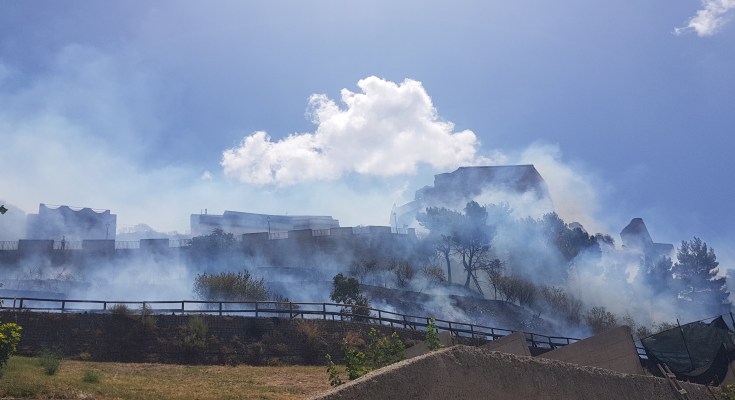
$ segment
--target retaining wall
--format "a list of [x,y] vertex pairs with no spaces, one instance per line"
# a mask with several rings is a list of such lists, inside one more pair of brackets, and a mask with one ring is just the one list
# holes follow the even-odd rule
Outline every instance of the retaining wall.
[[[381,333],[387,335],[394,331],[389,327],[356,322],[313,319],[264,318],[231,316],[201,316],[207,327],[206,339],[196,344],[185,338],[192,333],[188,326],[194,315],[139,315],[17,312],[2,311],[0,315],[0,321],[19,323],[23,328],[18,355],[34,355],[43,349],[57,350],[67,357],[87,357],[100,361],[149,362],[228,364],[251,364],[256,365],[273,363],[300,364],[323,364],[325,354],[330,353],[337,362],[343,357],[342,339],[349,334],[368,342],[367,332],[374,327]],[[424,332],[400,329],[394,329],[408,346],[423,340]]]

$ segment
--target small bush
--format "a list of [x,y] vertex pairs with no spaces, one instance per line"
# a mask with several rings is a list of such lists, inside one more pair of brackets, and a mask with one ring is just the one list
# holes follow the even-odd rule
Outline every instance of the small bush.
[[78,359],[81,361],[89,361],[92,359],[92,355],[88,352],[83,352],[78,355]]
[[128,317],[132,315],[132,312],[129,307],[125,304],[114,304],[110,309],[110,311],[113,315],[122,316]]
[[207,322],[201,317],[195,316],[190,318],[184,330],[184,334],[183,341],[184,347],[187,352],[201,352],[205,350],[208,330]]
[[349,380],[353,380],[358,378],[369,372],[366,363],[366,355],[347,344],[346,340],[342,342],[345,349],[345,362]]
[[425,338],[425,343],[427,348],[431,351],[439,349],[445,347],[440,341],[438,337],[437,329],[435,323],[435,319],[431,318],[427,327]]
[[615,315],[605,309],[605,307],[593,307],[584,316],[586,322],[594,334],[598,334],[615,327],[618,326],[617,319]]
[[324,354],[327,344],[324,337],[324,333],[317,322],[303,319],[296,321],[296,331],[304,346],[304,361],[315,364],[319,362],[321,355]]
[[144,316],[142,319],[142,326],[144,331],[151,332],[156,330],[157,326],[157,320],[155,316],[148,315],[150,316]]
[[39,363],[43,369],[46,374],[51,376],[56,374],[60,366],[60,362],[61,358],[59,354],[55,352],[48,350],[43,350],[39,356]]
[[405,346],[396,332],[394,332],[389,336],[382,335],[379,337],[376,328],[371,328],[369,335],[371,340],[367,350],[368,364],[373,369],[378,369],[405,359]]
[[82,379],[83,382],[88,383],[95,384],[100,382],[100,376],[97,372],[91,371],[85,371],[83,376]]
[[340,372],[335,364],[332,359],[331,355],[327,354],[325,357],[327,361],[327,371],[329,382],[331,387],[338,386],[344,384],[344,381],[342,380]]
[[14,323],[6,323],[4,324],[0,323],[0,376],[2,375],[2,371],[9,358],[16,350],[17,346],[20,341],[22,327]]

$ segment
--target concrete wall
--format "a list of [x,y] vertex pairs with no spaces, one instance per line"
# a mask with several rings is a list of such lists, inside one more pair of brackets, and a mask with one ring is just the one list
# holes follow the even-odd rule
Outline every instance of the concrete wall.
[[[405,351],[405,358],[407,359],[419,356],[433,351],[428,348],[425,342],[420,342],[411,347],[407,348]],[[449,332],[440,332],[437,336],[439,341],[442,345],[442,347],[450,347],[455,344],[453,338]]]
[[[415,399],[430,400],[459,399],[540,400],[553,399],[576,400],[588,399],[607,400],[632,400],[675,399],[679,398],[665,379],[616,373],[612,371],[575,365],[552,360],[518,356],[465,346],[454,346],[389,366],[313,398],[321,400]],[[713,396],[705,386],[682,383],[690,400],[712,400]],[[712,388],[712,392],[719,393],[719,388]]]
[[510,335],[491,341],[481,347],[484,349],[522,356],[526,356],[530,357],[531,354],[523,332],[515,332]]
[[621,326],[591,337],[537,356],[543,358],[568,362],[580,365],[609,369],[617,372],[643,375],[643,370],[632,337],[630,328],[626,326]]

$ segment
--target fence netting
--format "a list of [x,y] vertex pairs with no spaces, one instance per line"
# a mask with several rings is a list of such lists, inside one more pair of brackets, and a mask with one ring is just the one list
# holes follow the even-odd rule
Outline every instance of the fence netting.
[[721,315],[708,323],[700,321],[690,323],[673,328],[645,338],[641,340],[649,360],[653,364],[666,364],[679,378],[702,384],[719,383],[724,379],[730,362],[735,354],[735,332],[728,327]]

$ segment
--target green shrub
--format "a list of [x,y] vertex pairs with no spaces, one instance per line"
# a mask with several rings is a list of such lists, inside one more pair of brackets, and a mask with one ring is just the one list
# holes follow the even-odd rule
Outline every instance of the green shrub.
[[440,341],[438,337],[437,329],[435,323],[435,319],[431,318],[427,327],[427,329],[424,342],[425,342],[427,348],[431,351],[439,349],[445,347]]
[[14,323],[6,323],[4,324],[0,323],[0,375],[2,375],[2,371],[9,358],[16,350],[21,338],[21,333],[22,327]]
[[91,371],[85,371],[83,377],[82,376],[82,381],[86,383],[90,383],[95,384],[100,382],[100,376],[97,372]]
[[197,276],[194,283],[194,293],[198,299],[210,301],[266,301],[269,297],[269,293],[263,279],[257,279],[251,275],[248,271],[238,272],[222,272],[218,274],[211,274],[204,273]]
[[345,360],[347,373],[350,380],[356,379],[364,375],[368,372],[368,368],[366,366],[366,355],[348,344],[345,339],[342,344],[345,348]]
[[55,375],[58,370],[60,366],[60,362],[61,358],[59,354],[55,352],[46,349],[41,352],[39,356],[39,363],[47,375]]
[[396,332],[394,332],[389,336],[378,336],[376,328],[371,328],[369,335],[371,339],[367,351],[369,366],[373,369],[378,369],[383,367],[400,361],[405,358],[405,346]]
[[338,386],[344,384],[344,382],[341,377],[340,373],[332,359],[330,354],[327,354],[325,357],[327,361],[327,373],[329,378],[329,382],[331,387]]
[[[365,352],[359,351],[356,346],[362,347],[366,345],[362,339],[350,333],[343,339],[342,344],[345,355],[345,365],[347,374],[350,381],[358,378],[373,370],[389,365],[402,360],[405,358],[405,346],[396,332],[394,332],[389,336],[378,336],[376,328],[371,328],[369,333],[370,341]],[[331,355],[326,354],[327,366],[327,372],[331,386],[336,386],[344,383],[341,378],[340,373],[333,361]]]
[[185,351],[192,353],[195,352],[203,352],[206,348],[208,328],[205,320],[199,316],[194,316],[189,319],[187,324],[184,328],[184,334],[183,341]]
[[720,395],[722,399],[727,400],[735,400],[735,384],[729,384],[723,387]]

